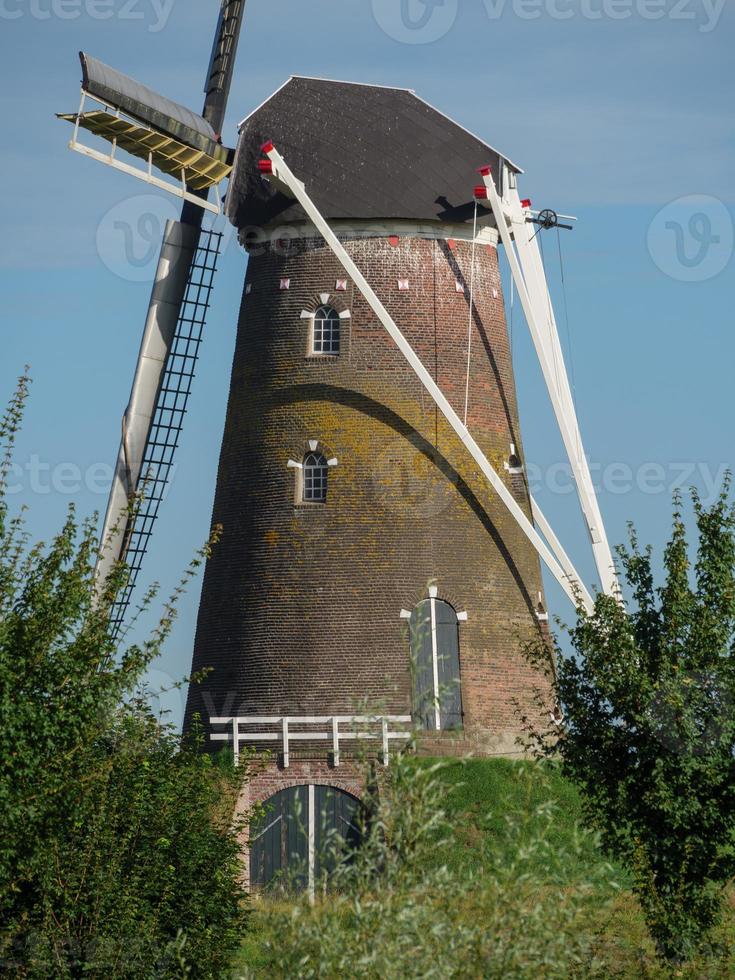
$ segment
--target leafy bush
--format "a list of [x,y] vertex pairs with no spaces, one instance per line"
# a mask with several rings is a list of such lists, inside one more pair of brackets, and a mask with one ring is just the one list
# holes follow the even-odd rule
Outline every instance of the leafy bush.
[[719,500],[707,509],[693,493],[698,553],[692,567],[680,502],[677,498],[673,534],[664,554],[665,581],[655,588],[651,548],[642,551],[631,528],[630,549],[619,548],[620,563],[634,600],[629,610],[612,598],[598,595],[592,616],[580,611],[576,626],[570,630],[574,656],[556,649],[556,667],[547,647],[529,651],[532,661],[546,670],[565,715],[563,727],[535,733],[535,744],[543,754],[560,756],[564,773],[580,788],[587,815],[609,851],[629,869],[652,935],[662,956],[673,961],[687,958],[704,943],[723,912],[723,888],[735,876],[735,513],[728,502],[729,482]]
[[151,714],[140,692],[141,677],[168,634],[175,611],[170,603],[149,642],[118,654],[108,630],[108,607],[125,576],[118,568],[101,596],[96,595],[94,573],[97,545],[92,521],[78,524],[72,511],[51,546],[29,545],[22,515],[9,516],[5,491],[15,437],[22,417],[28,382],[24,378],[0,425],[0,580],[0,912],[0,956],[5,972],[31,977],[114,977],[223,976],[244,922],[232,804],[242,777],[230,764],[216,765],[194,741],[182,747],[174,733]]

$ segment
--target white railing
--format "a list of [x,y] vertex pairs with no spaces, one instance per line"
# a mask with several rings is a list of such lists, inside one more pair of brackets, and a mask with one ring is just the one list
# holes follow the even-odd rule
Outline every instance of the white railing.
[[[292,741],[331,741],[334,766],[340,766],[340,743],[349,740],[377,740],[381,741],[383,765],[389,765],[389,743],[394,740],[409,740],[411,732],[399,729],[394,731],[390,725],[409,725],[412,720],[410,715],[337,715],[333,716],[276,716],[210,717],[210,725],[215,726],[229,726],[229,731],[210,733],[210,740],[232,742],[235,763],[239,763],[240,743],[278,742],[282,753],[284,768],[289,766],[289,746]],[[276,731],[262,731],[261,728],[276,725]],[[258,730],[246,730],[255,725]]]

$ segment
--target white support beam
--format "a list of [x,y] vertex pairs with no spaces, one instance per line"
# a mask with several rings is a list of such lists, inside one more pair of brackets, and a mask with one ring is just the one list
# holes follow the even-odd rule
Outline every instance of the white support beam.
[[[548,289],[543,271],[537,244],[531,237],[527,220],[515,190],[509,189],[509,215],[503,207],[490,169],[486,167],[482,174],[488,197],[507,256],[513,278],[537,354],[574,477],[603,591],[610,595],[618,596],[620,592],[613,561],[581,439],[553,314]],[[510,218],[513,237],[507,222]],[[516,254],[513,238],[519,248]]]
[[214,203],[197,196],[186,189],[163,179],[152,173],[150,165],[144,170],[121,161],[114,156],[114,145],[112,153],[106,154],[73,139],[69,143],[69,149],[95,160],[165,191],[215,214],[220,214],[219,198],[216,194]]
[[344,268],[388,333],[501,500],[574,605],[580,600],[590,613],[593,607],[592,598],[577,575],[571,582],[567,572],[560,564],[491,464],[420,360],[374,291],[340,242],[307,193],[304,185],[292,172],[279,152],[272,146],[264,151],[272,163],[276,186],[281,185],[297,200]]
[[339,732],[339,722],[338,717],[332,717],[332,734],[333,756],[333,763],[334,767],[340,767]]
[[282,734],[283,764],[284,768],[288,768],[290,763],[289,740],[289,719],[285,717],[281,721],[282,727]]
[[503,198],[503,204],[507,206],[506,217],[511,223],[512,235],[522,272],[529,291],[529,295],[535,306],[538,323],[542,326],[541,339],[554,366],[554,378],[559,396],[573,409],[573,401],[553,308],[538,243],[539,228],[527,220],[529,211],[522,207],[517,188],[509,188]]
[[235,766],[239,766],[239,722],[237,718],[233,718],[232,725],[233,756]]
[[[565,405],[573,420],[577,435],[576,452],[584,457],[580,432],[557,326],[538,242],[539,229],[527,220],[528,212],[522,206],[516,187],[508,189],[502,201],[509,207],[506,216],[511,222],[512,234],[522,272],[528,288],[530,297],[535,306],[538,323],[541,327],[540,340],[544,345],[553,367],[554,380],[558,395]],[[601,530],[604,536],[604,526]]]

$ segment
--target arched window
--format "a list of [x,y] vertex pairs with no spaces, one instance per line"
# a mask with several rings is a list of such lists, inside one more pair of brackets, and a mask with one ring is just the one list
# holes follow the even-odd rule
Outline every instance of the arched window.
[[307,502],[325,503],[327,495],[328,463],[325,457],[317,452],[310,452],[304,457],[303,466],[302,500]]
[[320,306],[314,315],[313,323],[312,346],[313,353],[322,354],[338,354],[340,349],[340,333],[341,319],[336,310],[328,306]]
[[253,887],[274,887],[286,890],[308,888],[311,894],[317,882],[331,873],[339,861],[347,859],[361,842],[363,818],[360,801],[350,794],[335,787],[320,785],[300,785],[281,790],[267,800],[261,812],[250,824],[250,880]]
[[418,603],[411,614],[410,621],[411,654],[413,674],[414,716],[425,730],[446,730],[462,728],[462,708],[460,678],[458,617],[452,606],[432,596]]

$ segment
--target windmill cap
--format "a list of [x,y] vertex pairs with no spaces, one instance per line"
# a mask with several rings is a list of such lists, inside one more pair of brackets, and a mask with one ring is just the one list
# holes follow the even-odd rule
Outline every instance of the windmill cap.
[[[275,144],[293,173],[303,182],[317,207],[327,220],[441,222],[472,225],[475,207],[471,192],[478,168],[489,166],[500,175],[504,164],[516,173],[519,169],[492,147],[409,90],[294,76],[241,123],[237,158],[228,193],[227,214],[238,228],[306,221],[306,215],[296,201],[288,198],[281,188],[261,180],[257,161]],[[492,224],[491,212],[481,207],[479,223]]]

